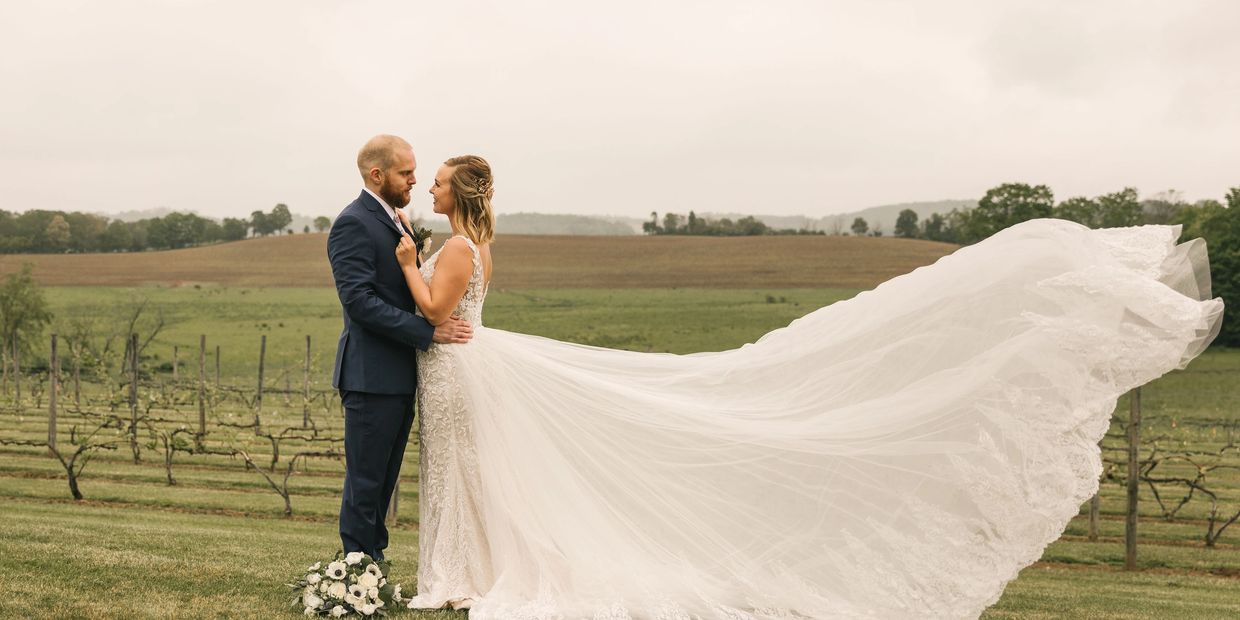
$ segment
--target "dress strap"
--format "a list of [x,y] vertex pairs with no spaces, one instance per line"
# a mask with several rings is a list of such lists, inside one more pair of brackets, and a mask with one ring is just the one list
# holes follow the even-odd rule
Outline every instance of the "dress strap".
[[480,258],[480,254],[479,250],[476,245],[468,236],[464,235],[455,235],[451,238],[462,238],[467,244],[475,256],[475,258]]
[[474,272],[481,278],[483,272],[483,268],[481,258],[480,251],[474,241],[467,236],[458,234],[453,236],[452,238],[460,237],[464,240],[471,251],[473,255],[473,262]]

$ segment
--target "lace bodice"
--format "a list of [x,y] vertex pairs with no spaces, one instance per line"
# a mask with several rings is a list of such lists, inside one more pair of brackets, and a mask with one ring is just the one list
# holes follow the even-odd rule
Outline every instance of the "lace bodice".
[[[480,253],[475,243],[464,235],[455,235],[465,241],[472,253],[473,270],[465,292],[458,304],[453,314],[469,322],[475,327],[482,326],[481,318],[482,310],[488,287],[485,281],[484,272]],[[438,260],[444,246],[440,246],[420,267],[419,271],[425,281],[429,286],[432,281]]]

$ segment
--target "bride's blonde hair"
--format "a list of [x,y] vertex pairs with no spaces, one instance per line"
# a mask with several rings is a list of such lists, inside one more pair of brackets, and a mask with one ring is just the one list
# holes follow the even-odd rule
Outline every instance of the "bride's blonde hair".
[[464,155],[448,159],[444,164],[455,168],[449,181],[453,192],[455,207],[452,216],[457,229],[461,231],[477,244],[490,243],[494,236],[494,218],[491,201],[494,192],[492,172],[488,162],[479,156],[471,155]]

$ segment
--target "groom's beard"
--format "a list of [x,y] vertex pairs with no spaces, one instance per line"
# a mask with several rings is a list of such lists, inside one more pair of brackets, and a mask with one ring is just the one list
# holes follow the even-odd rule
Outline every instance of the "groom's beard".
[[386,186],[381,188],[380,194],[388,205],[394,208],[403,208],[409,203],[410,197],[406,191]]

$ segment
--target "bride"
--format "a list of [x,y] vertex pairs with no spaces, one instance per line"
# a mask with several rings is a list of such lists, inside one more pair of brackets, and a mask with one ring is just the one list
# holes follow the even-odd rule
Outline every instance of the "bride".
[[1099,485],[1101,440],[1118,396],[1192,360],[1210,341],[1218,329],[1223,303],[1211,297],[1203,242],[1176,245],[1178,226],[1092,230],[1066,221],[1043,219],[1019,224],[847,301],[827,306],[736,350],[688,355],[639,353],[586,346],[480,327],[491,267],[493,175],[485,159],[467,155],[447,160],[434,179],[434,211],[448,216],[454,236],[419,268],[413,243],[404,238],[396,251],[419,309],[434,324],[456,314],[478,326],[473,342],[419,351],[421,466],[419,588],[411,608],[469,607],[471,620],[574,619],[976,618],[1055,539]]

